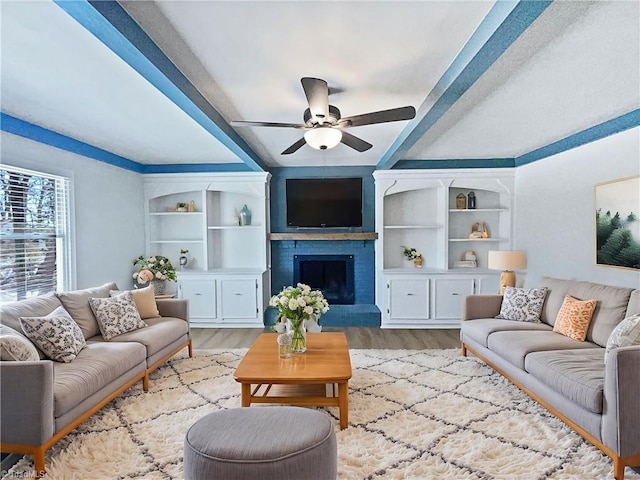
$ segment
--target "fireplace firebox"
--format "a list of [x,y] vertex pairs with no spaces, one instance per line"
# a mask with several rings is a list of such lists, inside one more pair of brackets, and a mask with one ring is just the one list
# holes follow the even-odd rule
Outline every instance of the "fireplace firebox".
[[294,284],[303,283],[308,285],[315,290],[321,290],[330,305],[353,305],[355,301],[354,268],[354,260],[353,255],[294,255],[293,277]]

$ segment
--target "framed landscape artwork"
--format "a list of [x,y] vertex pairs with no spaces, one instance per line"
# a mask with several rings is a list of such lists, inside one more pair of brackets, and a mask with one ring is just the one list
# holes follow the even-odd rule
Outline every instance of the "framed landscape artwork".
[[595,220],[596,244],[595,248],[596,264],[599,265],[640,270],[640,176],[633,176],[602,183],[595,184]]

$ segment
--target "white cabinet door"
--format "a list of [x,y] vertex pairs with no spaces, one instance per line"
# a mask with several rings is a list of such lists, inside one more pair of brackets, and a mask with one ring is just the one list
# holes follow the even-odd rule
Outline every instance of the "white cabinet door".
[[388,283],[389,296],[388,301],[388,307],[389,319],[392,321],[414,319],[423,320],[429,318],[429,279],[390,279]]
[[220,279],[219,281],[221,308],[221,316],[224,321],[228,319],[250,319],[255,320],[258,316],[258,281],[254,278],[248,279]]
[[455,319],[460,320],[461,316],[462,302],[465,296],[474,293],[474,278],[438,278],[434,280],[434,318],[439,319]]
[[211,322],[215,320],[217,316],[216,287],[216,280],[213,278],[198,278],[196,279],[184,279],[180,280],[180,294],[181,298],[189,300],[189,314],[191,323],[194,324]]
[[495,275],[485,276],[479,276],[477,284],[476,293],[481,294],[499,294],[499,274]]

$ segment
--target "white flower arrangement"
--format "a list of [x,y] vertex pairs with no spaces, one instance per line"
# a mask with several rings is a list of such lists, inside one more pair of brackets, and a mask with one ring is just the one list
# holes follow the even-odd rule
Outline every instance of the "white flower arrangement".
[[323,314],[329,310],[329,305],[327,301],[320,290],[311,290],[311,287],[305,284],[298,283],[296,287],[290,286],[286,287],[278,294],[273,296],[270,300],[269,305],[278,309],[280,316],[293,321],[298,320],[308,320],[312,314],[319,318]]
[[403,254],[407,259],[412,260],[422,257],[422,254],[419,252],[413,247],[409,247],[403,246]]
[[156,256],[146,257],[140,256],[133,261],[133,265],[139,269],[133,273],[133,278],[137,284],[144,284],[154,280],[168,280],[177,281],[176,271],[169,259],[163,256]]

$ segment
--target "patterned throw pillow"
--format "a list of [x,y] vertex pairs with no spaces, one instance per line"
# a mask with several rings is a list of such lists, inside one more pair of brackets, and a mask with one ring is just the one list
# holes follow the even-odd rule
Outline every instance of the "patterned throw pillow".
[[605,353],[605,363],[609,352],[616,348],[635,345],[640,345],[640,313],[626,318],[615,327],[610,336],[607,342]]
[[511,287],[506,287],[503,298],[499,315],[495,318],[526,322],[539,323],[547,291],[546,287],[530,289]]
[[148,325],[141,319],[130,291],[126,291],[116,296],[108,298],[90,298],[89,303],[94,313],[103,337],[107,341],[119,335],[142,328]]
[[561,334],[578,341],[584,341],[586,337],[587,331],[594,311],[596,306],[596,300],[591,300],[583,301],[576,299],[572,296],[566,295],[563,303],[558,313],[553,330],[555,332]]
[[[155,293],[153,285],[149,285],[148,287],[129,291],[131,294],[141,319],[151,318],[155,318],[160,316],[155,298]],[[114,290],[110,290],[110,296],[113,297],[125,293],[124,291]]]
[[35,344],[51,359],[60,362],[68,363],[75,359],[80,352],[86,345],[85,339],[80,328],[67,311],[61,305],[48,315],[44,317],[20,317],[21,327],[28,338]]
[[39,355],[37,350],[31,341],[15,330],[5,325],[0,325],[0,360],[5,361],[40,361]]

